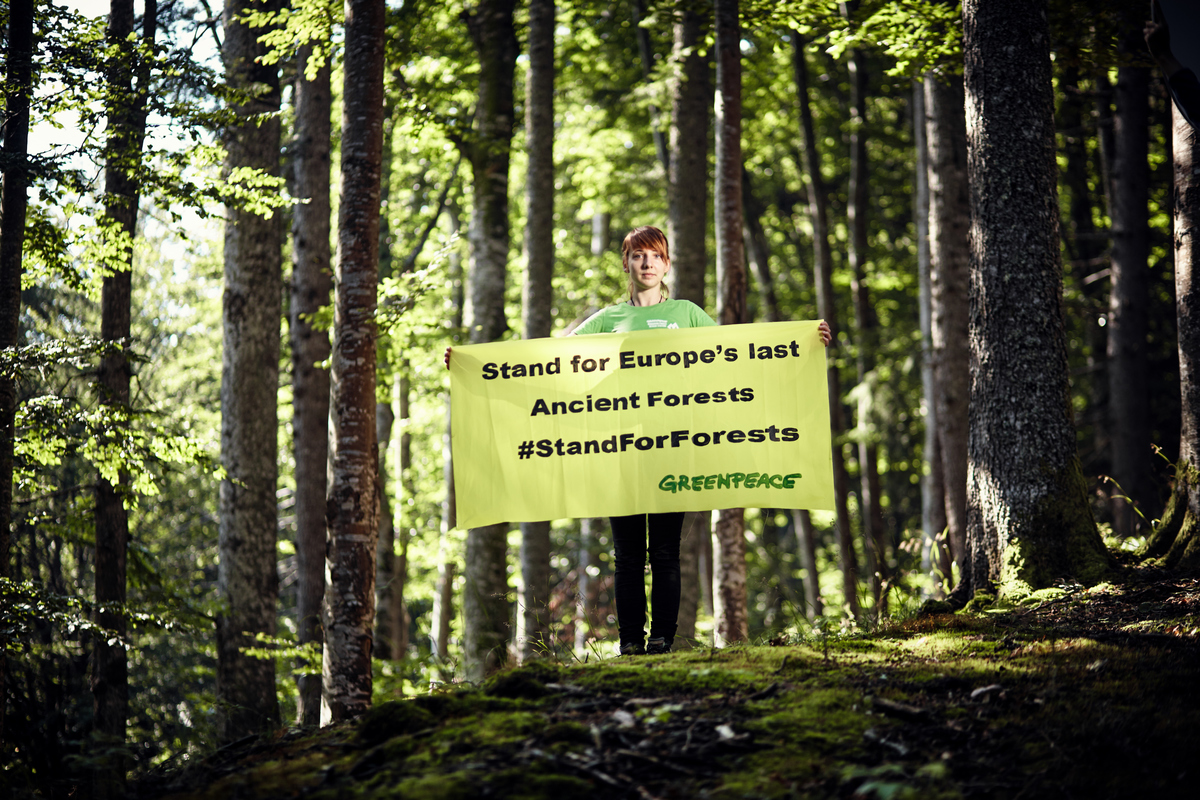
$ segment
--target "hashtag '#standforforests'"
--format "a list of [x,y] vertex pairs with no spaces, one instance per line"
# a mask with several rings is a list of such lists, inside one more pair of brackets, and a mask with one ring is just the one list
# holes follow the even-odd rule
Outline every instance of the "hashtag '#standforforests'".
[[535,444],[533,440],[529,440],[521,443],[518,448],[518,457],[523,460],[531,457],[534,451]]

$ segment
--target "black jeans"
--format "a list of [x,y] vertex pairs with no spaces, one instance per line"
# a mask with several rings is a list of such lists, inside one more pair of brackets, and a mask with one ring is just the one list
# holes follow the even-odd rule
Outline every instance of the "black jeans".
[[652,572],[651,619],[650,638],[662,637],[670,646],[675,635],[680,598],[680,543],[684,512],[673,513],[645,514],[610,518],[615,554],[615,595],[620,638],[621,643],[641,643],[645,635],[646,599],[644,572],[648,553]]

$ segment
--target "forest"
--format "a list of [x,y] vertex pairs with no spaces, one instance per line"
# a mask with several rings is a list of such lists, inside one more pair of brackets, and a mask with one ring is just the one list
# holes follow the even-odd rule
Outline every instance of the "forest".
[[[0,784],[17,797],[124,797],[130,782],[193,762],[261,733],[366,719],[390,701],[492,681],[513,665],[582,664],[618,659],[612,535],[606,517],[506,523],[464,530],[457,524],[446,347],[567,335],[593,312],[627,298],[619,245],[629,229],[653,224],[669,234],[671,296],[696,302],[720,325],[825,319],[835,336],[826,352],[836,510],[753,508],[688,512],[684,522],[678,652],[814,642],[840,642],[926,615],[1077,593],[1139,563],[1171,576],[1200,568],[1200,382],[1200,289],[1191,278],[1200,142],[1171,96],[1162,53],[1147,49],[1148,4],[1114,0],[528,0],[345,0],[344,5],[314,0],[112,0],[108,6],[5,0],[0,302]],[[1152,12],[1187,31],[1180,0]]]

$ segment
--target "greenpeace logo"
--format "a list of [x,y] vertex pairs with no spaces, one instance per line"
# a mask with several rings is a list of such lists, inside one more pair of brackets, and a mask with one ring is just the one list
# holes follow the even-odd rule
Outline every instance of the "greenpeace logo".
[[803,477],[799,472],[785,475],[753,472],[749,473],[734,472],[721,474],[688,476],[666,474],[657,485],[660,490],[672,493],[683,491],[698,491],[733,488],[758,488],[791,489],[795,488],[795,480]]

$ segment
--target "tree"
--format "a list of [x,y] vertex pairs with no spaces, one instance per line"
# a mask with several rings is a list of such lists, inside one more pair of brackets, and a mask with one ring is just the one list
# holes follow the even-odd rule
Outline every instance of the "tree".
[[[713,99],[708,54],[700,52],[710,17],[706,3],[682,2],[674,28],[673,58],[678,66],[671,82],[672,113],[669,132],[668,209],[668,235],[673,258],[674,292],[676,297],[704,306],[707,257],[709,107]],[[695,624],[701,592],[700,560],[706,544],[711,543],[710,516],[707,512],[690,512],[685,515],[681,545],[681,597],[676,641],[682,643],[695,637]]]
[[[296,549],[298,565],[297,618],[299,644],[322,648],[324,638],[321,617],[325,589],[326,507],[330,381],[328,368],[323,367],[331,352],[328,332],[313,326],[313,315],[328,304],[332,287],[330,231],[330,144],[332,128],[331,68],[327,60],[315,67],[311,80],[308,76],[313,47],[305,45],[297,55],[294,97],[295,111],[294,193],[299,200],[292,213],[293,269],[289,310],[293,391],[293,431],[296,495]],[[300,675],[297,724],[316,725],[320,723],[321,685],[320,675]]]
[[[1152,505],[1149,393],[1147,346],[1149,291],[1149,92],[1150,68],[1142,64],[1128,63],[1119,67],[1113,132],[1115,156],[1112,166],[1112,230],[1111,287],[1107,331],[1109,394],[1109,417],[1112,434],[1112,475],[1117,485],[1112,492],[1113,532],[1122,538],[1132,535],[1140,526],[1133,504]],[[1119,48],[1130,60],[1145,50],[1140,30],[1130,24]],[[1135,22],[1133,13],[1125,13],[1127,23]]]
[[331,361],[330,474],[327,501],[329,583],[325,595],[325,643],[323,663],[323,699],[335,723],[363,714],[371,706],[373,633],[375,609],[375,556],[379,509],[378,456],[376,445],[376,310],[378,277],[386,5],[384,0],[351,0],[346,4],[341,163],[341,198],[338,221],[338,252],[334,307],[334,336]]
[[851,273],[851,287],[858,344],[856,364],[858,383],[858,457],[860,472],[860,499],[864,548],[874,602],[874,614],[878,617],[886,600],[883,590],[887,569],[887,539],[882,516],[881,493],[878,466],[878,446],[873,440],[871,419],[873,403],[872,388],[875,354],[878,344],[878,320],[871,303],[867,277],[868,248],[867,213],[869,207],[866,114],[868,80],[865,54],[857,48],[849,58],[851,119],[850,134],[850,175],[848,191],[847,219],[850,232],[847,254]]
[[[32,85],[34,2],[30,0],[12,0],[8,10],[8,31],[5,85],[5,111],[3,119],[3,185],[0,191],[0,349],[7,351],[17,348],[19,337],[22,268],[28,198],[29,173],[28,142]],[[10,559],[13,488],[13,465],[17,396],[15,376],[9,370],[0,374],[0,579],[10,578]],[[7,653],[0,648],[0,697],[7,697]],[[0,736],[4,733],[6,702],[0,702]]]
[[[815,280],[818,302],[818,312],[830,327],[833,337],[832,346],[836,347],[838,339],[838,320],[832,282],[833,263],[829,240],[828,209],[828,193],[824,183],[809,96],[804,39],[798,31],[791,33],[793,68],[800,113],[805,177],[815,259]],[[843,446],[839,440],[844,431],[840,383],[837,364],[832,360],[827,371],[833,445],[833,467],[836,511],[837,539],[841,561],[843,595],[845,606],[851,616],[857,618],[859,613],[857,594],[857,560],[850,528],[847,503],[848,485]]]
[[963,6],[965,78],[971,220],[971,298],[970,311],[971,375],[968,498],[968,568],[955,594],[958,600],[997,584],[1001,595],[1016,595],[1045,587],[1066,576],[1092,584],[1107,571],[1107,555],[1093,521],[1075,448],[1063,315],[1048,26],[1045,7],[1012,0],[968,0]]
[[[274,635],[278,589],[276,566],[277,389],[282,307],[282,224],[275,210],[263,213],[236,203],[228,206],[225,238],[224,339],[221,402],[222,417],[221,454],[227,476],[220,488],[220,551],[219,592],[225,607],[217,621],[218,683],[221,741],[233,741],[276,725],[279,719],[273,660],[252,657],[243,650],[254,645],[256,634]],[[264,4],[250,0],[225,6],[223,59],[229,84],[244,95],[232,107],[239,120],[224,131],[227,174],[248,168],[276,178],[280,173],[279,68],[261,62],[266,50],[256,31],[240,19],[246,11],[263,10]]]
[[[473,170],[474,197],[469,237],[471,248],[470,297],[468,328],[471,343],[494,342],[508,329],[503,305],[509,247],[508,178],[514,109],[513,80],[518,48],[513,21],[514,0],[485,0],[464,16],[481,65],[473,137],[464,145]],[[467,531],[465,566],[466,588],[464,596],[464,652],[468,677],[475,681],[504,663],[508,628],[506,557],[506,522]]]
[[1200,255],[1193,233],[1200,225],[1200,136],[1172,103],[1173,206],[1173,232],[1182,422],[1180,459],[1175,469],[1176,484],[1160,523],[1140,554],[1168,568],[1188,570],[1200,567],[1200,457],[1200,282],[1197,278]]
[[968,433],[968,403],[970,395],[968,320],[971,273],[968,234],[970,218],[967,161],[967,135],[962,77],[952,74],[930,75],[924,79],[925,129],[929,152],[929,228],[932,360],[935,392],[932,402],[937,421],[938,447],[945,502],[944,513],[951,556],[965,575],[967,509]]
[[[155,40],[157,9],[156,0],[148,0],[144,10],[142,42],[147,51],[135,57],[134,46],[135,13],[132,0],[113,0],[110,7],[108,42],[118,53],[110,62],[107,76],[108,134],[105,150],[105,215],[112,224],[112,233],[120,237],[121,266],[103,278],[101,301],[101,338],[117,348],[101,359],[98,379],[101,401],[121,413],[129,411],[131,366],[125,350],[130,341],[133,245],[136,230],[140,190],[139,171],[146,124],[150,54]],[[125,503],[130,488],[127,470],[123,470],[117,487],[102,475],[97,482],[95,508],[97,622],[123,640],[126,634],[126,554],[129,532],[129,518]],[[97,638],[92,671],[95,731],[106,744],[120,749],[125,744],[128,701],[128,669],[124,644],[104,636]],[[125,759],[118,754],[109,765],[98,770],[95,792],[97,797],[117,796],[123,792],[126,768]]]
[[[553,149],[554,125],[554,47],[555,5],[553,0],[530,0],[529,15],[526,121],[526,142],[528,161],[526,184],[527,214],[525,245],[527,265],[522,302],[525,339],[551,336],[553,315],[553,270],[554,172]],[[520,557],[523,588],[519,621],[522,628],[518,637],[521,657],[526,659],[545,647],[549,629],[550,583],[550,522],[521,523],[522,541]]]
[[[717,0],[715,7],[717,79],[718,90],[715,115],[716,141],[715,231],[717,242],[718,322],[723,325],[746,323],[746,276],[744,248],[742,238],[741,67],[739,8],[738,0]],[[745,641],[748,637],[745,552],[744,508],[720,510],[715,530],[714,587],[716,626],[715,641],[717,645]]]

